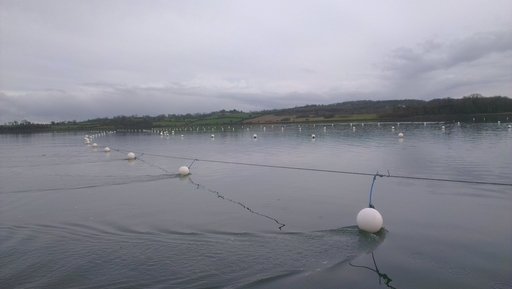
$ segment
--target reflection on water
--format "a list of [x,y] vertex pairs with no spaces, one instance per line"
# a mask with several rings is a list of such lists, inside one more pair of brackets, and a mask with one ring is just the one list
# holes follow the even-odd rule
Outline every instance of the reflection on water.
[[371,252],[372,259],[374,264],[374,268],[366,267],[368,266],[363,266],[355,265],[349,262],[349,265],[353,267],[362,268],[367,269],[374,272],[378,275],[379,279],[379,285],[382,285],[381,281],[384,280],[385,287],[397,289],[391,285],[390,284],[391,281],[393,281],[387,274],[383,273],[382,274],[378,268],[376,261],[375,262],[374,252]]

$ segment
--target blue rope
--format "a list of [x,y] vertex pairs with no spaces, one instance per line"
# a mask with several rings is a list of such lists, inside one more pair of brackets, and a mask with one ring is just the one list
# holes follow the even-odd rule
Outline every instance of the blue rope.
[[369,206],[370,208],[374,208],[374,207],[372,203],[372,194],[374,183],[376,179],[376,176],[374,176],[371,187],[370,192],[369,202]]
[[190,165],[189,166],[189,170],[193,164],[197,159],[194,159]]
[[[370,208],[374,208],[373,204],[372,203],[372,196],[374,184],[375,181],[377,176],[380,177],[384,177],[384,175],[382,175],[377,172],[374,176],[373,179],[370,191],[369,202],[369,206]],[[389,170],[388,172],[388,177],[389,175]]]

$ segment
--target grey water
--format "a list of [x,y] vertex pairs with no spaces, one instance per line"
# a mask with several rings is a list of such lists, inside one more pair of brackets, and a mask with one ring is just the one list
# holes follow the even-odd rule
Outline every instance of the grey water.
[[[0,135],[0,288],[496,288],[512,288],[512,186],[502,184],[512,184],[512,133],[504,123],[427,123],[360,123],[356,124],[308,124],[280,126],[209,127],[180,130],[166,137],[153,132],[129,131],[103,134],[87,132]],[[384,226],[376,235],[360,231],[356,223],[357,212],[369,205],[370,186],[377,171],[384,177],[376,177],[372,193],[372,203],[383,216]],[[95,135],[96,147],[84,144],[84,134]],[[191,175],[178,176],[179,166],[190,166]],[[137,160],[127,160],[127,152],[135,152]],[[110,147],[112,152],[104,153],[104,147]]]

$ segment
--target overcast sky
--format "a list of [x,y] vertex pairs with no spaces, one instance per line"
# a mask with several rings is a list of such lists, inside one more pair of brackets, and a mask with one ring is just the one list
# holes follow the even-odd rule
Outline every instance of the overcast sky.
[[512,96],[512,0],[348,1],[253,1],[146,1],[0,0],[0,124],[26,119],[33,122],[80,120],[121,115],[145,115],[198,113],[234,109],[246,111],[299,106],[309,104],[326,104],[354,100],[459,98],[471,94]]

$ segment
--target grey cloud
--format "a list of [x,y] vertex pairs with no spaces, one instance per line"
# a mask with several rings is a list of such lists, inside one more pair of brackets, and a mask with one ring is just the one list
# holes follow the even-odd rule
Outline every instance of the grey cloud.
[[485,33],[476,33],[470,36],[452,43],[446,44],[429,40],[418,44],[416,49],[408,47],[401,47],[394,50],[389,58],[382,66],[385,71],[389,71],[398,77],[413,78],[418,76],[424,74],[443,69],[447,69],[483,58],[495,53],[503,53],[512,50],[512,34],[508,31],[494,31]]

